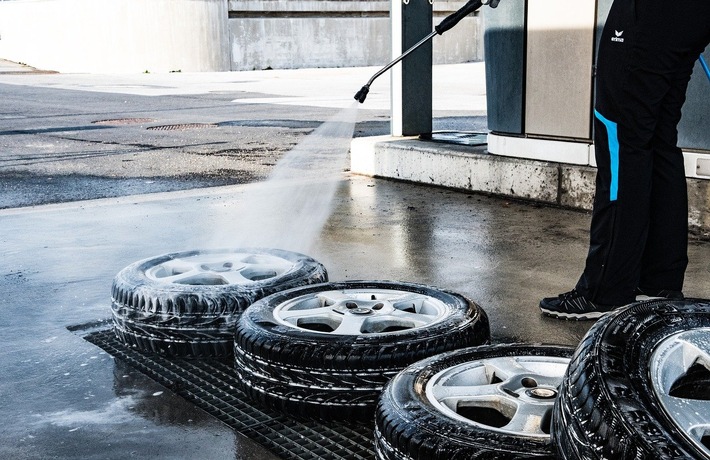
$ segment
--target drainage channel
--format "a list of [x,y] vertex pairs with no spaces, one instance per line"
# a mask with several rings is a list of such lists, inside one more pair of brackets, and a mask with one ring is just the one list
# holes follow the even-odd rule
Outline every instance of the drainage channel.
[[373,440],[372,425],[338,423],[312,420],[298,420],[276,411],[252,405],[248,397],[230,383],[238,379],[231,362],[212,359],[192,360],[165,357],[144,353],[127,347],[117,339],[112,329],[97,329],[95,323],[84,327],[80,326],[68,328],[117,359],[121,360],[225,423],[236,431],[260,444],[281,458],[296,459],[370,460],[375,457]]

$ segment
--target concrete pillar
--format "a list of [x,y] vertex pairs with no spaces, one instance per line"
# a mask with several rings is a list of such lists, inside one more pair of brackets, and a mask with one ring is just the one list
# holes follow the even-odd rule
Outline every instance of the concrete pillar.
[[[410,136],[422,134],[429,135],[432,129],[432,40],[424,44],[391,69],[391,90],[392,112],[391,132],[393,136]],[[392,0],[391,9],[393,59],[399,56],[433,31],[433,16],[432,0]]]

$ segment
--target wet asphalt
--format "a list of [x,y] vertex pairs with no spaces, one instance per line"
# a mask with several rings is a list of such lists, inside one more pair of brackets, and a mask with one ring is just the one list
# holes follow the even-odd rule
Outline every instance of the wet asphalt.
[[[58,458],[271,459],[272,454],[162,386],[82,339],[81,327],[110,319],[110,289],[113,276],[131,262],[158,254],[201,248],[215,230],[229,228],[235,217],[229,210],[266,176],[277,159],[338,109],[307,103],[234,103],[235,98],[275,98],[273,93],[226,91],[223,87],[198,94],[143,95],[104,88],[100,91],[68,89],[62,76],[42,75],[43,80],[0,70],[0,198],[0,418],[0,458],[25,459]],[[458,292],[478,303],[489,315],[493,342],[577,344],[592,323],[559,321],[541,316],[536,306],[540,298],[570,289],[579,275],[587,247],[589,217],[586,213],[421,185],[357,176],[345,172],[335,195],[332,214],[307,253],[325,265],[331,280],[383,279],[422,283]],[[685,289],[688,296],[710,298],[710,243],[693,240]],[[440,125],[461,129],[486,127],[481,110],[459,109],[438,112]],[[386,108],[360,111],[355,135],[380,135],[388,131]],[[183,129],[149,130],[149,126],[204,124]],[[111,125],[96,121],[142,119]],[[7,78],[27,78],[26,83],[7,82]]]

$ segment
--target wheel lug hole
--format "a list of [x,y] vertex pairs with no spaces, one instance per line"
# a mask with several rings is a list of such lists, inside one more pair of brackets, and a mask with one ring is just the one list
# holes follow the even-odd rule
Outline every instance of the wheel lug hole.
[[534,378],[526,377],[521,380],[521,382],[522,386],[526,388],[534,388],[538,386],[537,382]]

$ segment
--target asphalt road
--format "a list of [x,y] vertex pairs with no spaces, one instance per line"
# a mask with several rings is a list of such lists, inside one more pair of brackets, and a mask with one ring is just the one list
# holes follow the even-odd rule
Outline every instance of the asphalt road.
[[[0,84],[0,209],[59,202],[246,183],[264,179],[274,164],[302,138],[335,113],[336,109],[260,104],[235,104],[234,99],[255,96],[251,94],[223,92],[213,94],[146,96]],[[358,135],[386,134],[389,128],[386,115],[375,113],[360,121],[357,130]]]
[[[171,75],[67,75],[38,72],[0,60],[0,209],[52,203],[248,183],[265,179],[277,161],[306,135],[353,101],[352,96],[371,69],[351,69],[317,70]],[[389,134],[388,88],[384,81],[378,95],[372,95],[359,111],[355,137]],[[438,111],[434,129],[485,129],[485,116],[472,110],[462,111]],[[311,94],[322,99],[315,103],[306,100]]]

